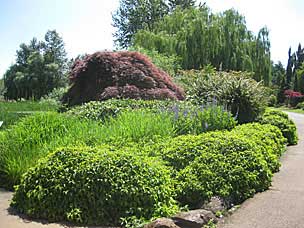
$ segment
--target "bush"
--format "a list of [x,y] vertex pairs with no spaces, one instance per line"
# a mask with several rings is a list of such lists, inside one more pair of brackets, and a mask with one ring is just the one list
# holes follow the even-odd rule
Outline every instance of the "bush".
[[212,196],[219,196],[223,197],[229,202],[238,203],[253,195],[256,191],[262,191],[268,188],[271,182],[272,173],[278,170],[280,164],[278,159],[285,148],[285,140],[280,131],[275,126],[256,124],[247,124],[235,128],[230,132],[226,131],[205,133],[197,136],[189,135],[177,137],[159,145],[159,156],[175,169],[173,175],[177,180],[178,195],[177,200],[183,204],[187,204],[192,208],[196,208]]
[[173,185],[168,168],[156,160],[142,155],[140,156],[130,149],[126,151],[121,150],[115,151],[110,150],[106,147],[93,148],[85,147],[77,147],[73,148],[62,148],[51,154],[47,158],[40,161],[38,165],[28,171],[17,188],[13,199],[12,206],[20,212],[35,218],[42,218],[51,221],[69,221],[77,223],[94,225],[115,226],[119,225],[122,218],[129,217],[134,217],[147,220],[153,217],[167,216],[176,211],[177,208],[173,199],[174,193]]
[[196,104],[201,104],[210,101],[214,101],[221,105],[227,106],[230,111],[237,117],[238,123],[244,123],[251,122],[257,119],[258,116],[263,113],[267,104],[267,98],[266,94],[267,92],[261,84],[250,78],[250,74],[239,72],[216,72],[210,67],[200,71],[195,71],[193,70],[180,72],[179,81],[183,84],[187,94],[186,99]]
[[297,104],[296,107],[297,109],[301,109],[304,110],[304,102],[301,102]]
[[21,176],[31,167],[36,164],[38,159],[45,156],[49,151],[59,146],[81,144],[94,145],[100,142],[101,129],[98,123],[90,121],[81,121],[77,118],[75,118],[61,114],[48,112],[46,113],[37,113],[23,119],[15,125],[4,131],[0,140],[0,185],[11,190],[14,185],[19,183]]
[[293,121],[289,119],[287,114],[282,112],[283,111],[271,110],[267,110],[261,118],[260,122],[264,124],[270,124],[278,127],[281,131],[284,137],[287,139],[288,145],[293,145],[297,144],[298,139],[296,126]]
[[271,171],[275,172],[279,171],[280,164],[279,159],[282,154],[286,148],[287,140],[283,136],[279,128],[275,126],[268,124],[250,123],[252,124],[245,124],[237,126],[233,131],[237,133],[240,137],[244,137],[256,143],[257,147],[260,147],[263,155]]
[[180,100],[184,100],[184,91],[174,83],[169,75],[155,66],[147,57],[137,52],[122,51],[120,52],[97,52],[91,55],[87,55],[84,59],[78,59],[73,66],[70,74],[71,86],[70,88],[63,98],[63,103],[67,104],[68,106],[77,105],[94,100],[98,100],[100,101],[115,98],[124,98],[143,99],[148,100],[152,99],[165,100],[165,99]]
[[239,203],[252,196],[255,192],[265,190],[270,186],[272,174],[261,154],[261,150],[255,143],[248,139],[240,137],[236,134],[227,132],[224,134],[220,132],[204,134],[199,139],[209,146],[203,149],[196,147],[187,148],[188,151],[194,150],[200,154],[187,166],[178,173],[177,178],[178,182],[181,183],[178,187],[178,195],[177,199],[182,203],[195,208],[207,200],[212,196],[221,196],[227,201],[233,203]]
[[53,103],[57,105],[59,105],[60,104],[62,99],[64,95],[68,90],[68,87],[59,87],[54,89],[48,94],[44,96],[40,99],[40,103]]
[[304,101],[304,95],[299,92],[295,91],[288,89],[290,90],[285,90],[284,93],[286,99],[285,102],[286,102],[288,106],[295,107],[297,106],[297,104]]

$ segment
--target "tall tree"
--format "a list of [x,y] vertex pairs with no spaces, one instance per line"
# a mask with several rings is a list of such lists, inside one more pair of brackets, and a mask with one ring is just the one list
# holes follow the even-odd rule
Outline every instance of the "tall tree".
[[271,81],[273,86],[280,86],[282,81],[285,76],[286,72],[284,67],[282,63],[279,60],[279,62],[273,65],[272,72],[272,77]]
[[2,79],[0,79],[0,99],[2,99],[5,91],[4,82],[4,80]]
[[175,55],[181,58],[182,67],[185,69],[198,69],[210,64],[218,69],[227,70],[240,70],[254,72],[254,76],[257,81],[263,80],[268,86],[271,76],[270,44],[267,28],[262,28],[257,37],[255,36],[247,28],[245,18],[236,11],[232,9],[219,14],[213,14],[207,6],[202,5],[197,7],[193,7],[183,10],[179,8],[156,23],[152,31],[146,29],[138,31],[134,36],[133,45],[142,47],[149,50],[153,50],[170,55]]
[[304,93],[304,61],[301,66],[297,69],[296,73],[298,80],[298,85],[299,93],[300,91],[303,95]]
[[162,0],[120,0],[119,8],[116,11],[112,16],[113,26],[118,30],[114,33],[115,43],[122,48],[126,48],[130,45],[133,35],[139,30],[145,28],[149,30],[152,30],[154,23],[165,16],[169,12],[169,8],[167,4]]
[[38,99],[42,96],[50,92],[55,88],[62,86],[66,83],[67,61],[63,42],[56,31],[48,31],[45,37],[45,41],[39,41],[35,38],[32,39],[28,45],[23,43],[17,51],[16,63],[9,68],[4,75],[4,83],[6,90],[5,97],[9,99],[16,99],[23,98],[27,99],[31,98]]
[[286,71],[286,82],[288,86],[288,88],[291,88],[291,82],[293,78],[293,71],[294,61],[294,57],[295,56],[291,55],[291,48],[290,46],[288,53],[288,61]]
[[57,30],[49,30],[45,35],[45,42],[42,43],[44,52],[44,57],[46,62],[49,63],[54,63],[58,65],[60,73],[64,74],[67,69],[67,61],[68,61],[67,57],[67,53],[66,53],[63,40],[56,31]]
[[196,1],[197,0],[169,0],[168,3],[169,8],[171,12],[175,10],[177,7],[181,7],[182,9],[186,9],[190,7],[193,7],[195,5]]

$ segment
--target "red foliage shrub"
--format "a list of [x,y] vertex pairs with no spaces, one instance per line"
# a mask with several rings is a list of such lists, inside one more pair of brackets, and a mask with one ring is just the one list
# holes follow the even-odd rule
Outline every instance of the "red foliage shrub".
[[304,95],[299,92],[294,91],[289,89],[284,91],[284,95],[286,96],[288,105],[292,106],[293,107],[294,107],[299,103],[304,101]]
[[284,93],[285,96],[289,98],[291,98],[300,97],[298,98],[304,97],[303,93],[302,95],[301,92],[297,92],[292,90],[285,90]]
[[180,100],[184,99],[184,93],[181,88],[174,84],[170,76],[166,73],[158,68],[145,56],[137,52],[126,52],[97,52],[91,55],[86,56],[83,60],[77,60],[74,64],[70,73],[70,79],[72,86],[64,97],[63,102],[69,105],[74,105],[83,103],[94,100],[104,100],[112,98],[154,99],[167,99]]

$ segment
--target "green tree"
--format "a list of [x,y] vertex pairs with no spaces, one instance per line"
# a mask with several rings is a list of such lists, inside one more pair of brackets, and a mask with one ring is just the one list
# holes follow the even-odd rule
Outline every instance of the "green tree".
[[304,61],[301,66],[297,69],[296,74],[298,79],[298,83],[299,93],[300,91],[303,95],[304,93]]
[[162,0],[120,0],[119,8],[116,11],[112,16],[113,21],[113,25],[117,30],[114,34],[115,42],[117,45],[123,48],[130,46],[131,40],[134,34],[139,30],[145,28],[149,30],[152,30],[154,23],[165,16],[169,11],[167,4]]
[[293,78],[293,74],[294,62],[294,55],[291,55],[291,48],[290,46],[288,53],[288,61],[286,71],[286,82],[288,89],[292,87],[291,83]]
[[284,67],[282,63],[279,60],[279,62],[273,65],[272,68],[272,78],[271,82],[273,86],[280,86],[283,78],[285,77],[286,72]]
[[190,8],[188,7],[193,7],[195,5],[196,1],[194,0],[169,0],[168,3],[169,8],[171,12],[175,10],[177,7],[181,7],[183,9]]
[[170,14],[164,17],[161,21],[157,22],[152,30],[143,29],[134,34],[133,45],[142,47],[148,50],[156,50],[157,52],[169,55],[175,55],[181,59],[181,64],[183,69],[199,69],[209,64],[211,64],[219,70],[233,70],[254,72],[253,77],[258,81],[263,80],[265,85],[269,84],[271,77],[270,42],[268,37],[269,33],[267,28],[262,28],[256,37],[247,28],[245,18],[235,10],[231,9],[218,14],[213,14],[208,7],[204,5],[184,9],[178,8]]
[[0,79],[0,99],[2,99],[4,95],[5,92],[4,81],[3,79]]
[[288,89],[292,89],[296,91],[303,92],[304,92],[304,85],[302,71],[303,66],[304,62],[304,48],[301,47],[301,44],[298,45],[298,50],[295,52],[293,54],[291,48],[289,48],[288,55],[288,61],[286,71],[286,82],[288,86]]
[[45,41],[39,41],[35,38],[32,39],[28,45],[23,43],[20,45],[20,49],[17,52],[16,63],[9,68],[4,75],[4,84],[6,91],[4,95],[8,99],[18,99],[23,98],[28,99],[32,98],[37,99],[50,92],[54,89],[65,85],[67,81],[66,77],[67,69],[67,61],[64,46],[62,39],[55,30],[51,31],[48,31],[45,36]]

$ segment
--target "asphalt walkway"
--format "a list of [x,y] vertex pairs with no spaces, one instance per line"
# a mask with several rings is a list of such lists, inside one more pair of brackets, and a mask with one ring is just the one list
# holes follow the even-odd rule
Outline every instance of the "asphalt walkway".
[[252,198],[244,202],[238,210],[229,217],[225,218],[222,222],[218,224],[217,228],[304,228],[304,115],[293,113],[288,113],[290,117],[296,124],[298,129],[299,139],[298,145],[294,146],[288,147],[287,151],[282,157],[282,165],[280,171],[274,175],[272,186],[269,190],[262,193],[257,194]]

